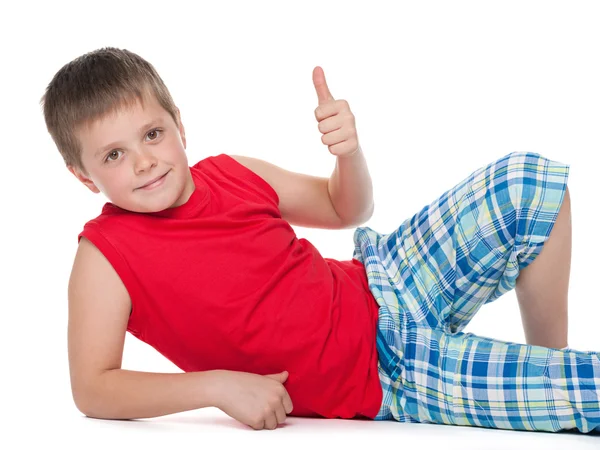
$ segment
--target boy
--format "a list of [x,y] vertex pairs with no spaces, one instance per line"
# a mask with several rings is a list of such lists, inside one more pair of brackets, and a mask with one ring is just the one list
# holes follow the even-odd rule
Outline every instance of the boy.
[[[320,105],[315,111],[324,142],[338,161],[330,179],[292,173],[258,159],[221,154],[187,166],[185,132],[179,110],[152,65],[133,52],[108,47],[80,56],[57,72],[42,99],[46,124],[69,170],[94,193],[102,192],[109,198],[100,215],[83,226],[69,284],[69,355],[72,391],[77,408],[87,416],[118,419],[153,417],[212,405],[255,429],[273,429],[290,416],[357,418],[548,431],[576,428],[585,433],[600,428],[600,354],[567,349],[567,299],[571,237],[567,166],[533,153],[512,153],[478,170],[386,236],[366,227],[356,227],[354,256],[348,262],[325,258],[305,239],[297,239],[290,224],[336,229],[358,226],[371,216],[373,209],[370,180],[348,103],[332,98],[319,67],[312,73]],[[510,343],[461,332],[480,306],[516,288],[528,345]],[[125,331],[151,345],[185,372],[176,374],[148,373],[120,369]]]

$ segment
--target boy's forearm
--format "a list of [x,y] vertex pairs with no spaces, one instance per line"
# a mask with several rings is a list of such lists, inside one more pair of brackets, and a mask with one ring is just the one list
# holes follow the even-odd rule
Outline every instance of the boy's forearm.
[[99,376],[93,390],[85,404],[77,405],[81,412],[90,417],[108,419],[126,419],[147,418],[160,416],[217,405],[220,390],[219,377],[219,370],[199,372],[177,373],[158,373],[134,371],[119,369],[114,369],[105,372]]
[[354,225],[363,223],[369,219],[373,213],[374,207],[372,181],[368,170],[367,163],[362,150],[359,145],[358,150],[353,154],[349,156],[338,156],[336,159],[336,165],[328,183],[328,188],[331,201],[338,215],[345,223]]

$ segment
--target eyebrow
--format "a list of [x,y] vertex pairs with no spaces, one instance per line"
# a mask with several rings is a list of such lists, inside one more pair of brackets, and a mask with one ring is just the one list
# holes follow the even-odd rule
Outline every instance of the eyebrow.
[[[120,144],[120,141],[116,141],[114,142],[106,145],[97,150],[94,156],[96,158],[107,150]],[[142,133],[145,130],[162,122],[162,119],[155,119],[145,124],[138,130],[138,134]]]

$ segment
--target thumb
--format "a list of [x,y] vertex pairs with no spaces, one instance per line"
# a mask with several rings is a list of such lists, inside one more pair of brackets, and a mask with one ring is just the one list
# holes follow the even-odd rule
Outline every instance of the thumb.
[[334,99],[329,90],[324,74],[323,70],[320,66],[316,66],[313,71],[313,81],[317,94],[319,106],[320,105]]
[[287,371],[285,371],[275,374],[274,374],[265,375],[273,379],[275,379],[283,384],[287,379],[289,374]]

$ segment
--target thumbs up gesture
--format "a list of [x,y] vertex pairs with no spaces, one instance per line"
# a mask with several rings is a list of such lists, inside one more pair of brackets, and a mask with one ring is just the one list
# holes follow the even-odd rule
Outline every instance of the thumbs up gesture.
[[318,129],[323,135],[321,139],[323,144],[327,145],[331,154],[341,157],[346,157],[351,155],[358,151],[359,147],[354,115],[352,113],[346,100],[335,100],[328,89],[323,70],[323,69],[317,65],[313,71],[313,81],[318,97],[318,106],[315,110],[315,116],[318,122]]

